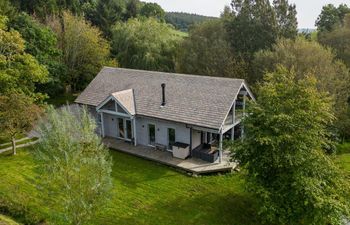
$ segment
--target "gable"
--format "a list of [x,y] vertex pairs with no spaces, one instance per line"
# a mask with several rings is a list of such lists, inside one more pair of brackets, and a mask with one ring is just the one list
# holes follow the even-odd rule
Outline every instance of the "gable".
[[105,110],[117,113],[119,113],[127,115],[135,115],[135,106],[134,108],[135,102],[134,104],[133,90],[129,89],[131,90],[127,90],[113,93],[109,96],[97,106],[97,110]]

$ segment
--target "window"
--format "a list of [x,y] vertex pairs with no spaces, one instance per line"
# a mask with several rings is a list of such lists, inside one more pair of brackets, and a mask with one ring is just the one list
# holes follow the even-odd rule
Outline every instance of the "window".
[[127,134],[126,132],[127,136],[127,139],[131,140],[132,138],[132,131],[131,120],[126,120],[126,128]]
[[103,109],[111,111],[116,111],[115,105],[115,101],[113,100],[111,100],[107,102],[102,108]]
[[118,104],[117,105],[117,112],[125,114],[129,114]]
[[153,146],[154,144],[155,146],[155,125],[153,124],[149,124],[148,127],[149,140],[149,144]]

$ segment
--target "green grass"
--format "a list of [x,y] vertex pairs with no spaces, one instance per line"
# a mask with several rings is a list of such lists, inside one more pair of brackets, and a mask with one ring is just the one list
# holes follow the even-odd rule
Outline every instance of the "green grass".
[[0,214],[0,225],[19,225],[19,224],[8,217]]
[[343,154],[350,153],[350,142],[344,142],[346,143],[338,144],[337,147],[337,154]]
[[61,95],[53,97],[52,97],[46,100],[47,103],[56,106],[54,107],[58,107],[64,105],[73,103],[76,98],[77,98],[78,94],[63,94],[65,95]]
[[[114,188],[111,192],[110,200],[94,219],[93,224],[169,224],[259,224],[256,218],[255,203],[251,197],[243,189],[244,182],[240,175],[235,174],[195,177],[190,177],[165,166],[118,152],[112,150],[114,164],[112,172]],[[18,156],[0,155],[0,199],[10,199],[14,202],[26,205],[30,212],[41,218],[48,218],[50,211],[40,199],[35,186],[35,176],[33,169],[35,165],[32,158],[30,148],[18,151]]]

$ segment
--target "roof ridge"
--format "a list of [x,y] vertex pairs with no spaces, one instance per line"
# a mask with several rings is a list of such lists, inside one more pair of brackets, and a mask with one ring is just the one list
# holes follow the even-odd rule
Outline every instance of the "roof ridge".
[[160,75],[164,74],[169,75],[173,75],[187,77],[192,77],[210,79],[214,79],[219,80],[217,79],[228,80],[233,80],[245,82],[245,80],[240,78],[235,78],[221,77],[204,75],[186,74],[180,73],[162,72],[158,71],[154,71],[135,69],[124,68],[114,67],[104,66],[102,70],[107,69],[122,70],[127,71],[131,71],[142,72],[147,73],[147,72]]

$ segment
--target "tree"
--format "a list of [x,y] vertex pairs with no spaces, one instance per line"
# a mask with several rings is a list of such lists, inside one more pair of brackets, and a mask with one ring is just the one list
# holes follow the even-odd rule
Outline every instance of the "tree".
[[124,20],[126,21],[131,18],[135,18],[139,15],[140,11],[140,8],[141,4],[139,0],[129,0],[127,3],[126,7],[126,11]]
[[335,28],[329,32],[325,32],[319,33],[318,38],[319,42],[324,45],[333,48],[336,52],[338,58],[344,61],[349,68],[350,68],[350,13],[346,15],[345,14],[343,25]]
[[275,13],[276,11],[276,17],[278,26],[279,34],[278,36],[281,37],[294,39],[297,37],[298,33],[298,26],[296,5],[294,4],[290,4],[289,5],[288,0],[274,0],[273,2]]
[[288,0],[273,0],[273,7],[268,0],[232,0],[231,4],[233,16],[231,20],[226,21],[226,28],[229,33],[232,46],[235,51],[249,56],[259,50],[269,48],[275,42],[278,37],[293,38],[297,37],[297,18],[296,5],[288,3]]
[[176,48],[178,44],[182,39],[172,27],[153,18],[145,19],[131,19],[125,23],[117,23],[113,29],[112,52],[122,67],[138,69],[165,71],[172,72],[175,68],[174,62]]
[[233,10],[234,18],[226,22],[226,28],[229,34],[231,44],[233,51],[241,54],[248,59],[252,56],[252,54],[261,49],[269,48],[276,40],[278,32],[278,27],[274,10],[270,4],[269,0],[233,0],[231,4]]
[[245,78],[245,64],[234,56],[231,50],[226,31],[222,20],[210,20],[194,26],[189,33],[189,37],[184,40],[179,48],[176,61],[176,71],[182,73],[207,75],[212,76],[218,76],[236,78]]
[[340,4],[337,9],[333,4],[329,4],[325,6],[324,6],[321,13],[318,18],[316,22],[316,25],[318,29],[321,33],[324,32],[331,31],[335,28],[341,26],[341,25],[346,14],[350,13],[350,8],[349,8],[344,4]]
[[96,0],[10,0],[20,11],[23,11],[38,18],[43,22],[53,16],[61,15],[63,11],[67,10],[71,11],[74,15],[81,15],[83,12],[84,4],[88,3],[93,4]]
[[110,39],[111,37],[111,29],[114,24],[119,21],[122,21],[125,13],[126,8],[126,4],[124,0],[98,0],[95,12],[93,13],[93,17],[89,19],[92,23],[92,24],[100,28],[106,38]]
[[330,100],[324,92],[318,92],[316,79],[310,76],[300,80],[296,79],[296,74],[280,67],[276,72],[266,75],[262,84],[258,90],[256,102],[252,102],[248,105],[247,112],[248,116],[243,119],[243,125],[245,129],[245,136],[242,142],[238,142],[234,149],[235,157],[247,172],[247,188],[254,194],[260,205],[260,214],[264,223],[271,224],[343,224],[343,219],[349,216],[350,207],[348,198],[349,186],[347,180],[329,157],[324,152],[322,148],[329,143],[327,127],[333,118]]
[[25,53],[25,42],[17,31],[10,29],[9,32],[6,25],[7,17],[0,17],[0,94],[3,95],[14,91],[23,93],[37,101],[43,100],[44,96],[39,93],[35,93],[36,89],[35,85],[38,84],[47,82],[48,78],[48,72],[46,68],[38,63],[38,62],[32,55]]
[[108,199],[112,183],[111,177],[112,163],[108,150],[101,142],[101,140],[95,133],[96,125],[94,121],[89,115],[86,109],[79,110],[75,115],[69,108],[65,108],[56,110],[49,108],[46,121],[41,123],[40,130],[42,140],[36,148],[34,153],[37,164],[40,183],[38,187],[42,196],[50,206],[54,208],[54,213],[55,221],[60,221],[60,224],[87,224],[93,216],[97,214],[99,210],[105,203]]
[[14,8],[9,0],[0,0],[0,15],[7,16],[5,17],[12,18],[14,15],[15,17],[16,12],[15,7]]
[[63,53],[62,58],[62,62],[66,65],[67,69],[66,77],[62,78],[66,85],[66,89],[69,90],[71,86],[74,92],[83,89],[94,77],[104,65],[113,63],[109,60],[109,52],[110,50],[108,42],[103,38],[101,32],[81,17],[77,17],[67,12],[64,11],[62,19],[56,18],[52,19],[49,24],[56,33],[58,37],[58,43],[59,47]]
[[272,48],[272,50],[261,51],[256,54],[253,66],[255,70],[253,78],[250,82],[255,83],[261,81],[262,77],[265,72],[273,72],[279,64],[290,70],[294,70],[298,79],[303,79],[308,74],[312,74],[316,77],[318,89],[321,91],[328,92],[332,95],[334,106],[333,108],[337,119],[334,124],[338,133],[342,137],[348,136],[350,128],[349,118],[347,113],[349,106],[346,101],[350,95],[350,76],[349,71],[343,63],[337,59],[330,49],[325,48],[316,42],[307,41],[301,37],[295,40],[280,39]]
[[62,53],[57,47],[57,38],[55,33],[49,28],[41,24],[26,13],[21,13],[15,17],[10,21],[9,26],[19,32],[25,41],[25,52],[32,55],[37,59],[40,64],[45,65],[49,72],[49,82],[45,84],[41,85],[37,85],[38,91],[46,93],[52,96],[61,93],[63,90],[63,85],[61,81],[62,77],[64,77],[65,69],[65,65],[59,61]]
[[164,21],[165,16],[165,12],[161,7],[161,6],[156,3],[144,3],[143,7],[141,8],[140,15],[145,17],[150,18],[151,17],[156,18],[162,21]]
[[23,94],[15,93],[10,93],[7,95],[0,95],[0,126],[1,134],[11,139],[12,145],[12,150],[14,155],[16,155],[16,136],[25,133],[31,130],[41,111],[39,107],[33,103],[31,98]]

